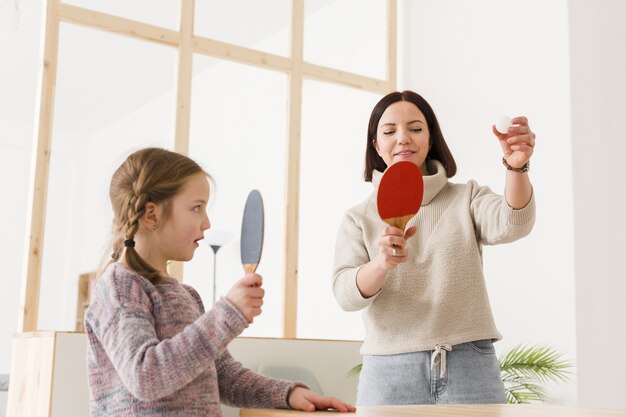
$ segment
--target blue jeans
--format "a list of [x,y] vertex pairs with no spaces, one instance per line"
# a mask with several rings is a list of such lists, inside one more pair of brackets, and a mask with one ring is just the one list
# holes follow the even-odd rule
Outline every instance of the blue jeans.
[[415,404],[475,404],[506,403],[501,373],[492,340],[481,340],[452,346],[452,350],[446,353],[444,373],[442,378],[442,360],[438,361],[431,371],[431,363],[434,351],[424,351],[392,355],[364,355],[357,393],[357,406]]

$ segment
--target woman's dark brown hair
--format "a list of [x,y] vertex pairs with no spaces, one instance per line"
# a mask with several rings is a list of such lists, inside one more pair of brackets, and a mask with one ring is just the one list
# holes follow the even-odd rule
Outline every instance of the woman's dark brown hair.
[[364,180],[371,183],[373,170],[384,172],[387,166],[383,160],[378,154],[374,145],[377,139],[377,133],[378,125],[383,114],[388,107],[392,104],[401,101],[405,101],[413,103],[423,114],[426,120],[430,134],[430,141],[431,147],[427,155],[427,159],[434,159],[440,161],[446,169],[447,177],[450,178],[456,174],[456,164],[452,155],[445,141],[435,114],[428,102],[420,95],[412,91],[407,90],[402,92],[394,92],[387,95],[378,102],[372,111],[368,127],[365,161]]

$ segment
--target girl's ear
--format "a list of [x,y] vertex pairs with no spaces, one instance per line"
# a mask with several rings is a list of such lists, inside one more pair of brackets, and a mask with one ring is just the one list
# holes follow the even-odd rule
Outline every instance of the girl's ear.
[[152,202],[148,202],[145,206],[143,215],[140,219],[141,224],[147,228],[151,229],[157,224],[158,216],[158,206]]

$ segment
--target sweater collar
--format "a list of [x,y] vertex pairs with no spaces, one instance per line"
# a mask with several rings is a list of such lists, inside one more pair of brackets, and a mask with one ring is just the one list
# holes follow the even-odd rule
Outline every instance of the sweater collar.
[[[424,193],[421,205],[428,205],[447,183],[448,179],[446,173],[445,167],[437,160],[430,160],[426,162],[429,174],[423,176],[424,184]],[[383,175],[383,173],[375,169],[372,173],[372,183],[377,190]]]

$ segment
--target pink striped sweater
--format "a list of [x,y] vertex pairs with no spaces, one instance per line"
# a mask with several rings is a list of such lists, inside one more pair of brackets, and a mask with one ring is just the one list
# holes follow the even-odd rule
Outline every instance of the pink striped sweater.
[[162,416],[221,416],[220,402],[237,407],[288,408],[287,398],[291,389],[302,384],[265,377],[245,368],[231,356],[227,349],[229,342],[243,331],[248,323],[235,306],[224,297],[206,314],[198,292],[170,277],[156,285],[118,263],[108,267],[96,285],[94,298],[86,314],[85,326],[88,337],[87,365],[90,394],[91,417]]

